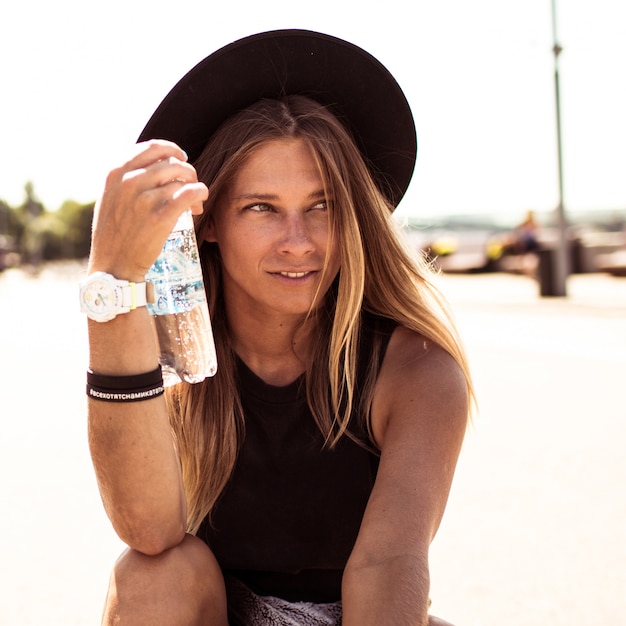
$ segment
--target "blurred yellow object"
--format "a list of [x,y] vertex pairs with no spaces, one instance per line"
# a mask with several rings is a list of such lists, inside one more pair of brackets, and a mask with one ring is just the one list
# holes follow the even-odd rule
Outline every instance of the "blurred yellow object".
[[454,237],[444,236],[432,242],[430,246],[431,251],[435,255],[440,257],[452,255],[456,251],[458,246],[457,241]]
[[497,260],[501,258],[504,252],[504,245],[500,240],[493,239],[488,242],[486,248],[486,254],[488,259],[492,261]]

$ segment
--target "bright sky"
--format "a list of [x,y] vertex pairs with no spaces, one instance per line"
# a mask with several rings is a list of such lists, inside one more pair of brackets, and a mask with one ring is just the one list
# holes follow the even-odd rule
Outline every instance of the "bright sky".
[[[279,28],[304,28],[323,31],[365,47],[386,65],[404,88],[416,119],[419,146],[416,174],[400,210],[405,215],[441,215],[461,213],[521,213],[527,209],[552,210],[558,205],[557,152],[551,0],[319,0],[312,2],[239,0],[235,2],[138,0],[110,0],[94,3],[83,0],[22,0],[4,3],[0,11],[0,198],[15,206],[23,200],[25,182],[32,181],[39,199],[51,210],[70,198],[84,203],[96,199],[108,170],[123,159],[156,106],[182,75],[212,51],[233,40],[257,32]],[[622,0],[557,0],[558,38],[564,50],[559,59],[566,209],[626,209],[626,3]]]

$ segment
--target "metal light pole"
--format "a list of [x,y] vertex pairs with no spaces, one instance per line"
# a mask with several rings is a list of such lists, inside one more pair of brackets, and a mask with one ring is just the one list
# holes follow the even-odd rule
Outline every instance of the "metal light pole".
[[558,58],[562,49],[558,42],[556,24],[556,0],[552,0],[552,8],[554,67],[556,107],[557,143],[559,187],[559,203],[557,209],[558,240],[555,257],[554,272],[554,296],[566,296],[566,282],[570,270],[569,249],[567,237],[567,225],[563,197],[563,162],[562,164],[560,97],[559,72]]

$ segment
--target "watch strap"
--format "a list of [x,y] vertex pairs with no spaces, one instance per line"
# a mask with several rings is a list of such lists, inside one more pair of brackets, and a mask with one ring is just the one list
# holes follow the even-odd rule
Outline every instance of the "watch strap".
[[146,282],[134,283],[136,282],[127,282],[129,284],[121,286],[122,294],[122,301],[121,305],[123,309],[129,311],[146,305],[148,300],[147,297],[147,287]]

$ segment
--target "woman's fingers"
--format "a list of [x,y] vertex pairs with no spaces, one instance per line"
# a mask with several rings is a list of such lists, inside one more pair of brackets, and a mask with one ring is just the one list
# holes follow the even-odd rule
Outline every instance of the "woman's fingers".
[[170,156],[152,163],[144,167],[140,167],[126,170],[122,174],[122,181],[127,181],[135,179],[139,179],[141,183],[144,187],[158,187],[166,185],[174,181],[179,181],[184,183],[191,182],[197,182],[197,177],[195,168],[187,162],[181,161],[177,157]]
[[136,202],[139,208],[139,212],[147,219],[158,220],[163,222],[168,234],[182,212],[192,208],[192,213],[201,213],[204,201],[208,198],[208,190],[204,183],[198,182],[186,182],[180,179],[173,179],[159,185],[149,186],[139,193]]
[[172,142],[164,140],[152,140],[136,144],[135,149],[130,158],[122,167],[127,170],[132,170],[145,168],[157,162],[170,157],[174,157],[181,161],[186,162],[188,158],[185,152],[176,144]]
[[173,196],[173,200],[190,209],[193,214],[201,214],[203,210],[203,204],[208,198],[208,189],[204,183],[199,182],[195,183],[189,183],[184,185],[174,192]]
[[158,198],[155,207],[156,211],[171,210],[176,213],[175,218],[184,210],[191,208],[194,214],[202,213],[202,203],[208,198],[208,191],[203,183],[198,183],[196,169],[186,161],[187,156],[177,145],[170,142],[159,140],[155,140],[143,144],[139,144],[140,150],[126,165],[126,170],[123,176],[123,182],[136,183],[137,187],[137,193],[156,190],[157,194],[151,194]]
[[115,273],[120,278],[135,279],[144,275],[157,257],[167,236],[181,213],[188,209],[201,214],[203,202],[209,197],[207,187],[198,181],[195,169],[186,160],[186,154],[177,145],[166,141],[156,140],[137,145],[132,157],[123,165],[111,171],[107,179],[104,191],[97,205],[92,240],[91,271],[98,269]]

